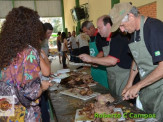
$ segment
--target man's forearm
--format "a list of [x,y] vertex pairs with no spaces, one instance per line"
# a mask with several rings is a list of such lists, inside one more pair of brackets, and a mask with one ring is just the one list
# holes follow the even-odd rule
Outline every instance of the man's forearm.
[[105,57],[100,57],[102,58],[94,57],[92,59],[92,63],[93,63],[106,66],[113,66],[117,64],[117,59],[109,56]]
[[104,54],[101,50],[97,55],[96,57],[103,57],[104,55]]
[[128,81],[128,83],[126,83],[132,85],[135,78],[138,72],[136,63],[133,61],[131,66],[130,75]]
[[163,61],[161,61],[160,63],[159,61],[159,65],[154,69],[154,71],[149,74],[146,78],[136,84],[140,87],[140,89],[154,83],[163,78]]

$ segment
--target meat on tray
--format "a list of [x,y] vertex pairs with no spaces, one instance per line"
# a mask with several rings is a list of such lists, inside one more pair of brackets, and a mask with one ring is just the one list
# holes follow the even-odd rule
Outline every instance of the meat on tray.
[[75,93],[77,93],[83,96],[88,96],[92,94],[94,92],[88,87],[86,88],[72,88],[70,91],[70,92]]
[[81,75],[73,77],[72,75],[71,81],[70,79],[66,84],[66,85],[68,88],[81,87],[87,87],[89,84],[94,83],[95,83],[92,78],[89,74],[83,74]]
[[85,105],[82,110],[79,111],[79,115],[85,115],[87,118],[92,119],[94,118],[94,112],[95,114],[94,107],[94,103],[89,103]]
[[95,119],[94,122],[115,122],[119,119],[117,118],[104,118],[98,119],[100,118],[95,118],[94,117],[95,112],[96,113],[101,114],[105,113],[108,114],[114,114],[114,110],[115,106],[110,106],[108,107],[105,105],[107,101],[113,102],[114,100],[114,98],[109,94],[103,94],[105,95],[100,95],[96,97],[97,102],[93,103],[87,103],[79,112],[80,115],[84,115],[89,118],[92,119],[93,119],[93,118]]

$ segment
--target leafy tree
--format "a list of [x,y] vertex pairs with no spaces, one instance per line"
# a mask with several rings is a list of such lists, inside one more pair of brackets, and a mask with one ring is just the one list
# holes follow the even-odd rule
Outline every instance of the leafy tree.
[[60,17],[53,19],[53,23],[52,21],[53,25],[53,28],[54,26],[53,32],[56,33],[60,31],[62,32],[63,29],[62,24],[62,18],[58,18]]

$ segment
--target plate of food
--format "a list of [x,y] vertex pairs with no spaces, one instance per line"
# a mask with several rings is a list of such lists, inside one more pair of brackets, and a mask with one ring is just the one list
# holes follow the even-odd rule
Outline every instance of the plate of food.
[[95,97],[99,95],[101,93],[94,92],[89,88],[73,88],[59,92],[62,94],[77,98],[84,100],[87,100]]
[[[85,113],[83,110],[83,109],[77,109],[76,112],[75,118],[75,122],[93,122],[94,120],[94,118],[90,118],[90,116],[91,115],[87,114],[87,110]],[[89,111],[88,110],[88,112],[89,112]],[[87,117],[87,115],[88,115],[88,116]]]
[[77,88],[75,87],[82,88],[94,86],[98,83],[93,80],[91,75],[87,74],[81,74],[79,75],[71,76],[71,79],[67,81],[65,81],[67,82],[63,84],[66,85],[67,88]]

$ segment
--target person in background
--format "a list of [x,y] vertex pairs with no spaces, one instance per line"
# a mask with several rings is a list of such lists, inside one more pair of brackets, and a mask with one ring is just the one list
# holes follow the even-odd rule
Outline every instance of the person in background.
[[84,33],[83,32],[81,28],[80,30],[80,34],[77,36],[76,41],[78,45],[79,49],[79,54],[89,54],[89,44],[88,43],[90,39],[88,35]]
[[[133,6],[129,3],[118,3],[120,4],[115,4],[113,8],[111,9],[110,14],[113,24],[113,25],[111,29],[113,32],[119,28],[123,33],[124,31],[129,33],[132,34],[129,46],[131,52],[133,56],[134,60],[133,64],[131,68],[130,75],[128,82],[122,93],[124,100],[132,99],[137,97],[137,107],[144,110],[146,113],[155,114],[159,122],[163,122],[163,66],[163,46],[162,48],[163,42],[163,22],[157,19],[152,18],[141,15],[136,7]],[[134,85],[133,84],[133,80],[139,71],[140,81]]]
[[[89,46],[90,56],[97,57],[102,57],[104,56],[103,52],[102,47],[106,46],[107,44],[104,37],[103,39],[98,32],[98,30],[96,29],[91,21],[86,21],[82,23],[82,28],[83,32],[85,32],[89,37],[90,35]],[[91,74],[93,78],[93,80],[94,80],[98,82],[102,85],[107,88],[109,87],[108,85],[108,81],[107,76],[106,67],[102,66],[99,65],[99,66],[93,64],[91,67]]]
[[61,37],[61,50],[63,54],[62,57],[63,68],[66,69],[64,68],[68,68],[66,64],[66,58],[67,54],[66,54],[68,51],[67,42],[66,33],[64,32],[62,32]]
[[57,46],[59,59],[60,65],[62,63],[61,60],[61,32],[58,32],[57,37]]
[[66,54],[66,58],[68,63],[68,65],[70,60],[68,55],[70,54],[70,47],[71,49],[70,44],[70,40],[71,34],[72,33],[68,32],[67,43],[68,50]]
[[[45,55],[45,51],[42,49],[41,48],[40,57],[40,64],[42,75],[42,76],[47,77],[49,77],[51,73],[51,64],[46,54]],[[44,24],[42,24],[44,32],[43,30],[43,32],[40,39],[40,44],[42,44],[42,43],[46,38],[46,28]]]
[[[51,73],[51,64],[47,56],[44,51],[44,50],[41,49],[40,58],[40,67],[42,75],[41,80],[49,80],[49,77]],[[41,100],[39,106],[40,104],[41,109],[41,113],[42,119],[43,122],[50,122],[49,106],[48,101],[48,92],[47,90],[43,92],[41,96]],[[44,24],[43,25],[44,32],[41,36],[40,43],[41,45],[41,42],[45,39],[46,35],[46,30]]]
[[74,56],[78,56],[79,52],[78,54],[79,50],[78,45],[77,46],[76,39],[76,34],[74,30],[72,33],[72,35],[70,39],[71,51],[72,49],[72,56],[71,54],[72,58],[72,62],[78,63],[79,61],[80,60],[76,57]]
[[68,42],[68,46],[70,57],[70,61],[72,61],[72,54],[70,41],[71,36],[71,32],[68,32],[68,36],[67,40]]
[[46,34],[46,39],[42,42],[41,47],[44,51],[47,56],[49,56],[49,39],[53,31],[53,28],[51,24],[49,23],[44,23]]
[[41,24],[40,18],[37,12],[25,7],[21,6],[17,8],[13,8],[6,17],[4,24],[2,25],[2,29],[0,33],[0,44],[1,42],[0,49],[0,96],[13,96],[15,100],[14,107],[15,111],[14,112],[14,116],[0,116],[0,122],[8,122],[12,121],[17,122],[41,122],[41,114],[39,106],[38,107],[39,102],[39,98],[43,91],[49,88],[52,84],[47,81],[41,81],[40,65],[39,63],[40,61],[39,56],[41,52],[40,41],[40,37],[43,32],[42,22]]

